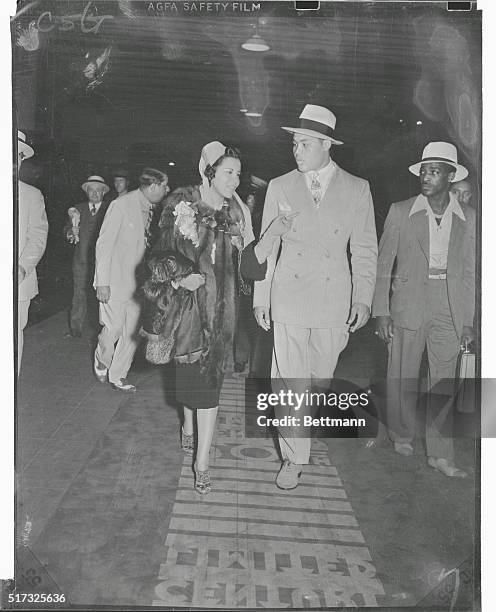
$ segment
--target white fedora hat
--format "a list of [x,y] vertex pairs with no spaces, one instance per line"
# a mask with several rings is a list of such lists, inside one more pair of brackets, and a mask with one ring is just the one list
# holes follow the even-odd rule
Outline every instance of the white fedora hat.
[[327,140],[331,140],[331,142],[338,145],[344,143],[334,138],[336,119],[335,115],[328,109],[324,107],[310,104],[307,103],[299,117],[300,121],[299,127],[282,127],[282,129],[288,132],[302,134]]
[[95,175],[93,175],[88,177],[87,181],[82,184],[81,186],[82,190],[86,192],[88,187],[91,184],[102,185],[106,188],[105,189],[104,193],[107,193],[109,191],[109,187],[101,176]]
[[29,158],[33,156],[34,152],[33,148],[26,143],[26,135],[22,132],[18,130],[18,152],[22,152],[25,158]]
[[456,182],[462,180],[468,176],[468,170],[457,162],[457,149],[453,144],[444,142],[430,142],[424,148],[421,161],[410,166],[409,169],[414,175],[419,176],[422,164],[432,162],[440,162],[448,164],[452,166],[456,169],[456,172],[452,182]]

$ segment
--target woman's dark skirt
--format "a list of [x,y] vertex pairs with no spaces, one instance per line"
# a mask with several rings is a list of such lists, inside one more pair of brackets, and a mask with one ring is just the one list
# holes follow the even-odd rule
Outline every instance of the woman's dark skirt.
[[181,404],[193,410],[213,408],[219,405],[219,400],[220,390],[222,386],[223,380],[219,380],[217,386],[213,388],[209,386],[203,376],[201,375],[199,361],[191,364],[184,364],[176,363],[175,367],[176,387],[176,401]]

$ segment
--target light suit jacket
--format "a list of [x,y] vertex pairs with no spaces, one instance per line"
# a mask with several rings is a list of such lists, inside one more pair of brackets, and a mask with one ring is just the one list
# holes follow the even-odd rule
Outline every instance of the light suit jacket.
[[150,203],[139,189],[128,193],[111,202],[105,216],[96,245],[94,287],[101,286],[110,286],[111,300],[126,301],[134,297],[138,284],[138,269],[143,260],[146,247],[142,208],[142,204]]
[[[373,316],[391,316],[395,325],[415,331],[422,325],[429,266],[429,231],[428,218],[424,209],[409,215],[417,196],[404,201],[392,204],[384,225],[384,230],[380,241],[379,252],[377,282],[373,304]],[[475,252],[476,218],[475,211],[468,206],[460,205],[466,220],[453,213],[448,251],[447,268],[447,289],[452,316],[457,335],[461,335],[463,326],[472,326],[474,322],[475,302]]]
[[[262,233],[275,217],[284,212],[300,212],[293,222],[293,228],[276,242],[269,258],[265,280],[255,282],[253,306],[270,306],[272,320],[286,324],[311,328],[344,327],[349,315],[351,303],[360,302],[370,307],[375,285],[377,255],[377,240],[372,199],[367,181],[353,176],[336,165],[329,184],[318,209],[314,203],[303,173],[296,170],[271,181],[267,190],[262,225]],[[348,243],[351,251],[351,275],[347,252]],[[282,249],[277,261],[280,242]]]
[[43,195],[38,189],[19,180],[18,195],[19,206],[18,221],[18,265],[23,267],[26,273],[24,280],[18,286],[18,300],[29,300],[38,294],[38,287],[36,271],[36,266],[42,257],[45,251],[48,232],[48,224]]

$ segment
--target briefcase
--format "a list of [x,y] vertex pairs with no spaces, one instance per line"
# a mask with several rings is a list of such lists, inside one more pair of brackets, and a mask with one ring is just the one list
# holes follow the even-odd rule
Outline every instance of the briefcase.
[[475,389],[475,354],[468,349],[462,349],[458,356],[455,377],[455,404],[456,410],[460,413],[469,414],[475,412],[475,402],[476,398]]

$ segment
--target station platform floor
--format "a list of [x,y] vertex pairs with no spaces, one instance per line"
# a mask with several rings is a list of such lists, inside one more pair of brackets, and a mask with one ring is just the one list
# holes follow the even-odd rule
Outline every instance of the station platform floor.
[[[180,450],[180,414],[168,396],[170,368],[147,365],[138,354],[128,378],[138,386],[137,394],[126,395],[96,381],[92,372],[93,337],[72,338],[66,335],[66,314],[61,312],[26,329],[24,354],[18,387],[16,429],[16,516],[17,576],[37,592],[60,593],[73,606],[196,608],[340,609],[346,607],[461,609],[471,610],[477,594],[478,450],[472,439],[456,439],[457,464],[470,474],[466,480],[450,479],[428,467],[420,428],[413,457],[396,455],[382,425],[376,437],[314,439],[310,464],[304,471],[297,489],[281,492],[273,483],[281,462],[273,438],[245,438],[244,375],[226,375],[211,458],[213,490],[201,498],[193,489],[192,460]],[[340,361],[339,376],[352,378],[357,371],[365,378],[386,357],[367,327],[351,340]]]

